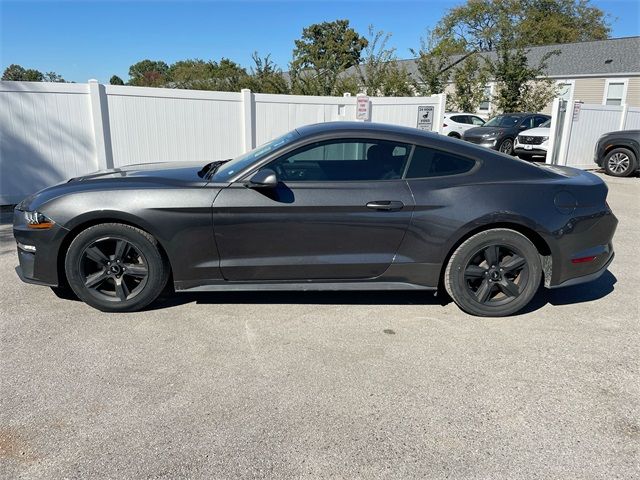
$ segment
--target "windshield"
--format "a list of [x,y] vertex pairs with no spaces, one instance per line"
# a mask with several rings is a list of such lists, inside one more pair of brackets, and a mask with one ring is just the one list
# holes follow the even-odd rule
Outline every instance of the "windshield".
[[227,181],[239,172],[273,151],[294,141],[299,137],[298,131],[293,130],[262,145],[221,165],[212,177],[213,182],[220,181]]
[[511,127],[517,125],[520,121],[522,117],[510,115],[498,115],[485,123],[483,127]]

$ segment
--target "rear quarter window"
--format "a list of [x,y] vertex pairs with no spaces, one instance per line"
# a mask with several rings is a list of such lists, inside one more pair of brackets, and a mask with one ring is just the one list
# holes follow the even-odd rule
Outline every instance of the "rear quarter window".
[[469,171],[475,166],[476,162],[471,159],[447,152],[420,146],[416,146],[405,178],[427,178],[461,174]]

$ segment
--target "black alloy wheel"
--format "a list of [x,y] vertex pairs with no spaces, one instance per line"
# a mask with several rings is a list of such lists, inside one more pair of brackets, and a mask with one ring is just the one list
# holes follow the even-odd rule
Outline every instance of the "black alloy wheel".
[[540,254],[530,240],[520,233],[513,230],[500,228],[477,233],[462,243],[455,251],[451,257],[445,271],[444,286],[457,305],[468,313],[480,316],[505,316],[513,314],[530,302],[539,287],[542,274]]
[[493,244],[482,249],[472,256],[464,271],[465,280],[469,289],[479,303],[487,305],[503,305],[512,301],[521,294],[529,278],[528,265],[523,255],[510,246]]
[[125,301],[134,297],[143,289],[147,282],[149,272],[147,261],[137,248],[131,243],[123,238],[108,236],[97,240],[85,248],[81,255],[80,266],[84,279],[84,286],[94,295],[105,300]]
[[156,240],[151,235],[144,231],[129,225],[112,223],[92,226],[78,234],[70,244],[65,260],[65,270],[69,285],[80,299],[99,310],[108,311],[132,311],[142,309],[158,297],[166,285],[169,275],[168,263],[161,254]]

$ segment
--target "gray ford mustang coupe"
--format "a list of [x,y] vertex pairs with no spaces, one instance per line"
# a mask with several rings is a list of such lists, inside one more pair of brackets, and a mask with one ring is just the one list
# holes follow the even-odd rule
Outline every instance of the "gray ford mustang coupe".
[[542,284],[550,289],[591,281],[601,275],[613,259],[612,238],[618,221],[606,203],[607,187],[599,177],[573,168],[535,165],[461,141],[415,129],[371,123],[334,122],[301,127],[232,160],[203,164],[163,163],[130,166],[97,172],[45,189],[23,200],[14,211],[14,229],[20,265],[16,270],[24,281],[70,291],[98,310],[117,312],[139,310],[153,302],[166,287],[178,292],[238,290],[446,290],[462,310],[478,316],[507,316],[525,307]]

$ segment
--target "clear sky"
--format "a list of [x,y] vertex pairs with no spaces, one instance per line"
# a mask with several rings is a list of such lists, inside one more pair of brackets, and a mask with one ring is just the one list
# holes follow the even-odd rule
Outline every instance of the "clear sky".
[[[251,66],[251,53],[256,50],[261,54],[271,53],[274,61],[286,71],[295,40],[305,25],[347,17],[355,29],[364,35],[369,24],[393,34],[391,42],[400,58],[410,57],[409,48],[419,48],[419,39],[451,7],[460,4],[463,0],[384,1],[380,0],[358,1],[219,1],[77,1],[0,1],[1,35],[0,66],[3,71],[11,62],[42,71],[55,71],[69,81],[86,82],[90,77],[106,83],[113,73],[126,80],[129,65],[146,58],[169,62],[187,58],[218,59],[228,57],[246,67]],[[613,37],[640,35],[640,0],[592,0],[593,4],[610,13]]]

